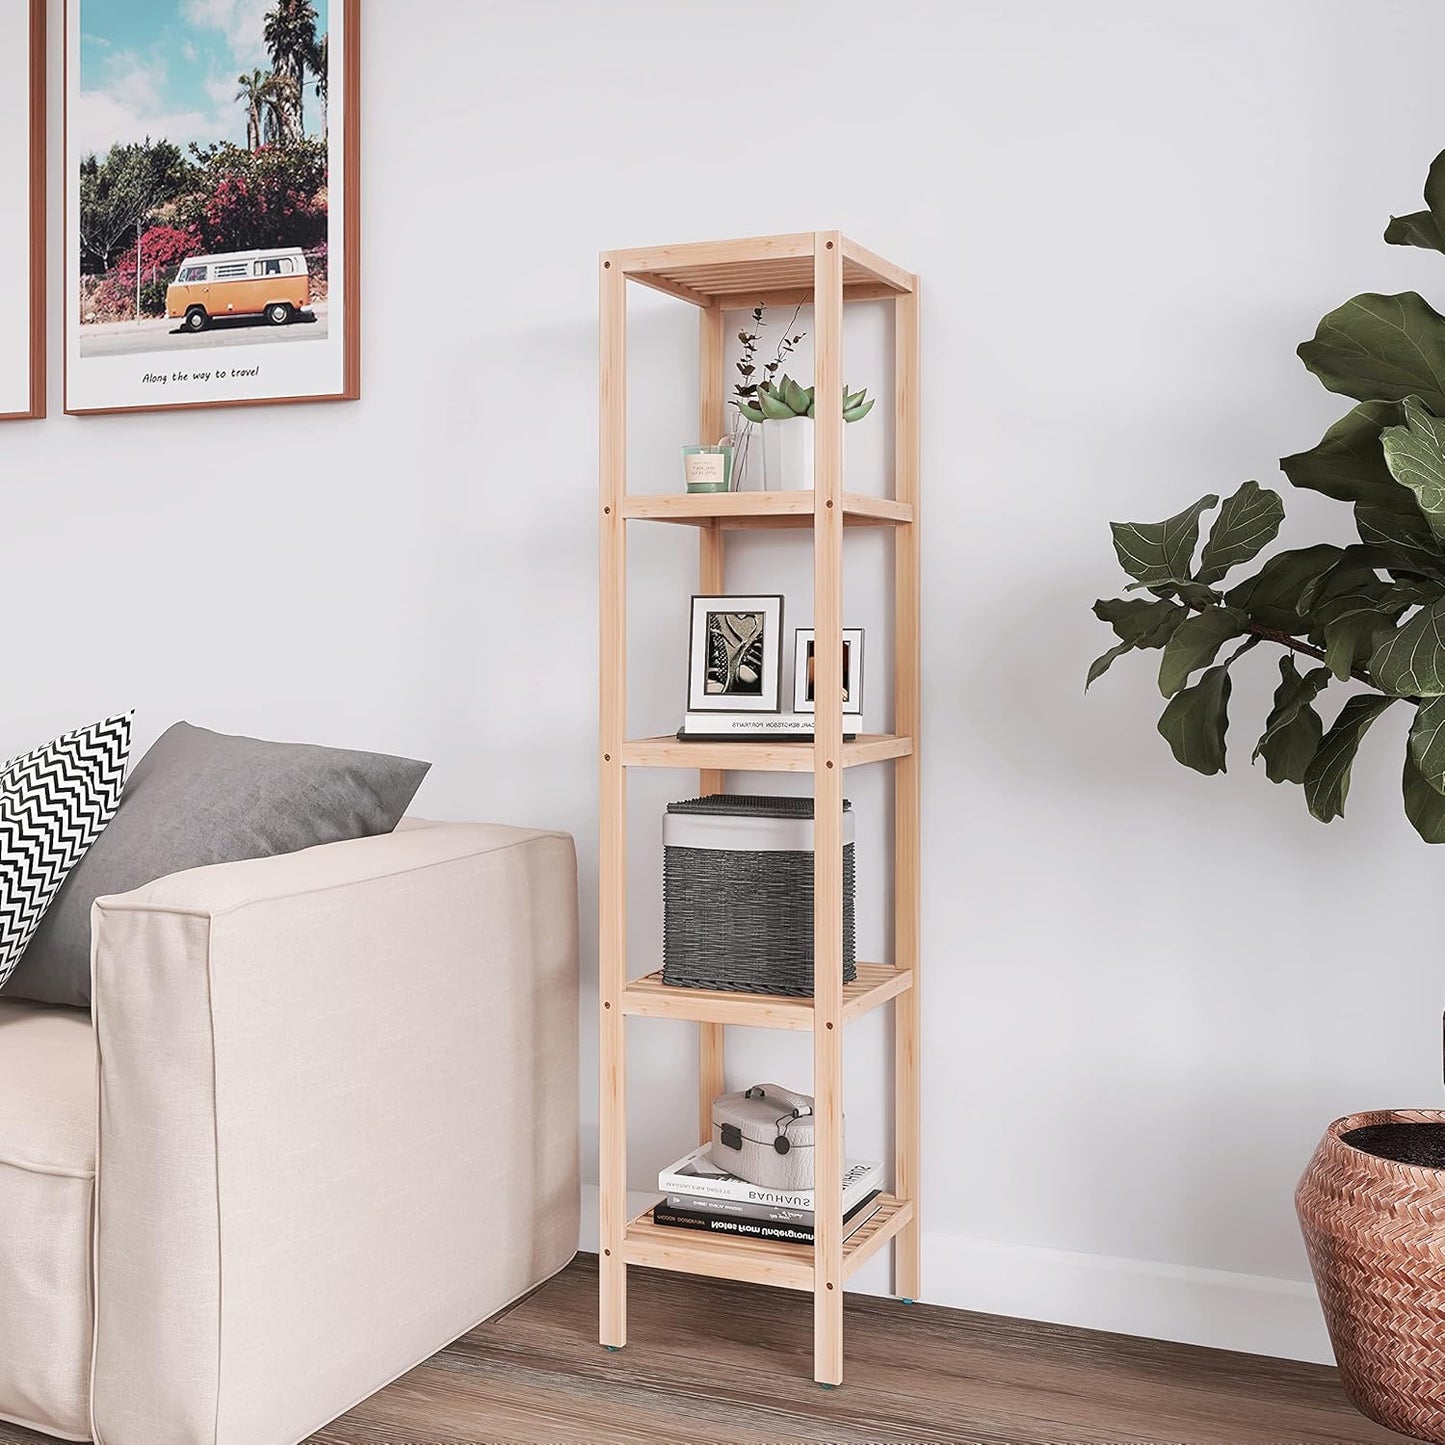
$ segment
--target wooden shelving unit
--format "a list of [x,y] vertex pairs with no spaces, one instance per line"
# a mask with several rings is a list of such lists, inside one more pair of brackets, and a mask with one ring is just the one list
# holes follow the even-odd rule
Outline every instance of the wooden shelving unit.
[[[838,1385],[843,1377],[843,1291],[848,1278],[892,1240],[895,1294],[911,1300],[919,1295],[919,546],[918,278],[831,230],[743,240],[610,252],[601,256],[601,567],[600,1040],[601,1342],[615,1348],[625,1345],[627,1268],[636,1265],[811,1291],[814,1297],[814,1374],[819,1383]],[[725,535],[736,529],[810,528],[813,543],[818,697],[842,697],[843,537],[849,527],[893,527],[895,538],[895,733],[844,740],[842,705],[818,706],[814,743],[681,743],[670,737],[629,739],[626,723],[626,544],[631,521],[656,521],[699,529],[699,592],[726,593]],[[637,767],[697,770],[702,794],[724,791],[728,771],[806,772],[814,776],[816,996],[811,1000],[671,988],[654,972],[630,980],[627,951],[627,769]],[[724,1089],[725,1029],[730,1025],[810,1031],[814,1039],[817,1234],[813,1247],[689,1233],[628,1216],[625,1033],[628,1016],[694,1021],[699,1027],[698,1138],[710,1137],[710,1101]],[[814,492],[651,495],[629,493],[626,470],[626,288],[632,281],[693,304],[700,316],[699,437],[714,438],[725,433],[725,316],[729,310],[808,303],[815,305],[816,472]],[[853,1019],[891,1002],[895,1027],[895,1147],[893,1191],[874,1218],[847,1242],[842,1239],[842,1067],[845,1028]],[[859,964],[856,983],[842,984],[842,811],[844,770],[884,762],[894,766],[894,930],[892,963]],[[883,299],[895,303],[895,495],[884,498],[842,491],[842,321],[847,301]]]

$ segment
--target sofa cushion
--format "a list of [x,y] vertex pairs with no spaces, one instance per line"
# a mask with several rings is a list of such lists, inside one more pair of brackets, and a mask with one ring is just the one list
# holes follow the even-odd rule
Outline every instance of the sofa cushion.
[[292,853],[314,846],[390,833],[401,819],[431,765],[397,757],[222,735],[180,722],[164,734],[135,768],[111,823],[59,891],[2,996],[85,1007],[90,1003],[90,909],[96,897],[124,894],[166,876],[204,866]]
[[118,716],[68,734],[28,754],[13,759],[0,768],[0,986],[14,970],[46,912],[66,878],[113,816],[120,798],[130,746],[130,716]]
[[0,1417],[63,1438],[88,1440],[92,1327],[91,1240],[96,1150],[97,1089],[94,1037],[87,1013],[0,1000],[0,1343]]

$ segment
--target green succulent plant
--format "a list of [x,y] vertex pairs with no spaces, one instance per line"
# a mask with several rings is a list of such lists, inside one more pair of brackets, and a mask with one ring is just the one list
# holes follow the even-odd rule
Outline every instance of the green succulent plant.
[[[1356,753],[1373,722],[1397,704],[1414,712],[1403,764],[1403,807],[1410,822],[1428,843],[1445,842],[1445,319],[1415,292],[1359,295],[1325,317],[1297,354],[1325,387],[1358,403],[1313,448],[1280,461],[1288,482],[1351,506],[1358,540],[1279,551],[1249,576],[1226,582],[1233,570],[1254,561],[1276,537],[1286,509],[1279,494],[1250,480],[1222,503],[1212,494],[1161,523],[1112,523],[1115,551],[1136,595],[1095,602],[1094,614],[1112,628],[1118,642],[1089,668],[1090,685],[1122,655],[1138,649],[1160,650],[1159,687],[1168,702],[1157,726],[1179,762],[1207,775],[1225,771],[1232,667],[1262,642],[1283,648],[1278,688],[1253,755],[1271,781],[1300,784],[1311,815],[1325,824],[1343,815]],[[1425,187],[1426,210],[1390,220],[1385,241],[1445,252],[1445,156],[1444,152],[1432,164]],[[1351,689],[1327,729],[1315,703],[1335,683]],[[1202,516],[1218,505],[1220,509],[1196,558]]]
[[[760,384],[751,399],[737,401],[739,412],[750,421],[760,423],[766,420],[782,420],[815,416],[815,387],[802,388],[785,372],[779,379]],[[861,420],[873,409],[874,401],[867,398],[866,388],[855,393],[850,393],[844,386],[844,420],[851,423]]]

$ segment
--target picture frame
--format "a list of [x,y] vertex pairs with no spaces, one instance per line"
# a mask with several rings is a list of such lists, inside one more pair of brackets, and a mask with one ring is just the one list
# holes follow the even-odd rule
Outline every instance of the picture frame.
[[689,659],[688,712],[773,713],[780,712],[783,597],[779,595],[693,596]]
[[361,395],[361,0],[264,0],[247,7],[177,5],[174,0],[65,0],[65,412],[75,415],[354,400]]
[[0,185],[15,202],[10,211],[15,222],[0,235],[0,421],[43,419],[46,414],[46,33],[46,0],[22,0],[4,7],[0,21],[0,125],[5,140],[0,146]]
[[[843,672],[845,692],[843,711],[844,717],[861,717],[863,712],[864,660],[865,633],[863,629],[843,629]],[[816,712],[813,689],[813,666],[816,653],[815,630],[799,628],[796,632],[794,663],[794,713],[811,714]]]

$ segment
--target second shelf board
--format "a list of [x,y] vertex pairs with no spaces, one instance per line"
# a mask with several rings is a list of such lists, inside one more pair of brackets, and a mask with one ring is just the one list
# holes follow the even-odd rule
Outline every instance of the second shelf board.
[[[625,1263],[723,1279],[738,1280],[808,1291],[814,1289],[814,1251],[812,1245],[767,1241],[656,1225],[650,1209],[627,1226],[623,1250]],[[843,1278],[848,1279],[914,1218],[913,1203],[884,1194],[878,1212],[844,1243]]]
[[[812,528],[815,515],[815,493],[810,490],[793,491],[654,494],[630,493],[621,498],[621,515],[626,519],[649,520],[699,526],[716,522],[726,529],[761,528]],[[884,526],[912,524],[914,513],[911,504],[861,493],[845,493],[842,498],[844,526]]]
[[[814,1026],[814,1007],[812,998],[674,987],[664,983],[659,972],[629,981],[622,995],[622,1013],[630,1016],[679,1019],[707,1023],[811,1031]],[[858,963],[856,981],[843,987],[843,1019],[844,1025],[906,991],[913,983],[913,974],[882,964]]]
[[[811,742],[793,743],[761,741],[721,742],[681,741],[673,735],[630,740],[621,745],[622,766],[735,771],[814,772],[814,746]],[[843,743],[843,767],[849,768],[913,755],[913,739],[889,734],[860,734],[854,741]]]

